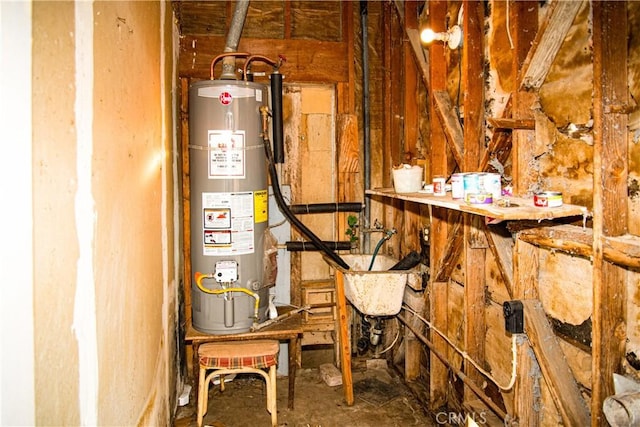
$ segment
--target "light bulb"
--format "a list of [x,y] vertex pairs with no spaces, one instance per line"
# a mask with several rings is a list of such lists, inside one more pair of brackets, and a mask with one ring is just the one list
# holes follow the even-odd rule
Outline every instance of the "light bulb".
[[435,34],[433,30],[429,28],[425,28],[421,33],[421,41],[426,44],[428,44],[434,41],[435,39]]

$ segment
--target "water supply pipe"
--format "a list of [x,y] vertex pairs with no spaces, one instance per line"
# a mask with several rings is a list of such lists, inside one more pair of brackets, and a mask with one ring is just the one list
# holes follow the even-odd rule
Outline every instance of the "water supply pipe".
[[[250,54],[245,52],[233,52],[231,53],[223,53],[218,55],[211,61],[210,70],[210,79],[215,81],[214,70],[215,64],[221,59],[225,60],[227,57],[232,57],[235,64],[235,58],[246,58],[250,56]],[[234,77],[235,79],[235,72]]]
[[255,299],[254,310],[254,322],[257,322],[259,317],[259,308],[260,298],[258,294],[251,291],[249,289],[236,287],[229,288],[215,289],[208,289],[202,285],[202,280],[206,278],[209,279],[215,279],[215,276],[212,274],[205,274],[200,272],[196,272],[195,275],[194,274],[197,287],[203,292],[209,294],[225,294],[226,297],[229,292],[241,292],[249,295]]
[[478,386],[461,370],[456,366],[453,365],[443,353],[439,351],[431,341],[423,334],[419,331],[402,315],[398,315],[397,317],[422,343],[426,345],[433,354],[437,357],[465,384],[498,416],[503,420],[507,420],[507,413],[503,410]]
[[313,214],[324,213],[347,212],[361,212],[363,207],[361,203],[348,202],[336,203],[301,204],[291,205],[290,208],[294,214]]
[[[313,251],[321,251],[322,249],[316,246],[314,242],[300,241],[288,241],[284,246],[285,249],[290,252]],[[323,241],[324,245],[332,250],[351,250],[351,242],[347,241]]]
[[[360,0],[360,7],[361,26],[362,42],[363,98],[363,141],[362,145],[364,176],[364,191],[371,189],[371,171],[370,148],[370,110],[369,87],[368,40],[368,5],[367,0]],[[364,212],[365,223],[367,227],[370,222],[370,199],[365,194],[363,195],[365,203]],[[370,248],[370,236],[366,234],[363,237],[363,244],[362,249],[366,251]]]
[[273,72],[270,77],[272,104],[272,125],[273,143],[274,161],[279,164],[283,164],[285,160],[284,156],[283,115],[283,97],[282,93],[283,75],[277,72]]
[[262,135],[264,148],[267,159],[269,174],[276,202],[280,210],[290,223],[302,234],[310,240],[326,254],[331,259],[344,269],[349,270],[350,267],[339,255],[323,244],[322,240],[303,224],[291,211],[285,201],[280,190],[278,175],[276,169],[268,133],[268,117],[269,113],[268,108],[263,106],[259,108],[262,116]]
[[384,235],[379,241],[376,246],[371,258],[370,264],[368,270],[371,271],[373,267],[376,256],[383,243],[390,239],[393,235],[397,233],[396,229],[392,229],[390,230],[386,230]]

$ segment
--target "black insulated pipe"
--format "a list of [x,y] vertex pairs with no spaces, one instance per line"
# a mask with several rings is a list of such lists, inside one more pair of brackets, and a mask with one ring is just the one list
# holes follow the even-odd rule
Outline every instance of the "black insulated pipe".
[[307,204],[299,204],[290,206],[291,211],[295,214],[311,214],[324,213],[347,212],[361,212],[364,206],[360,203],[344,202],[342,203],[329,203]]
[[[286,250],[291,252],[314,251],[320,251],[321,249],[312,242],[302,241],[290,241],[285,243]],[[324,245],[332,250],[351,250],[351,243],[348,241],[323,241]]]
[[275,72],[270,75],[272,106],[272,126],[273,148],[274,162],[280,164],[284,163],[283,117],[283,91],[282,87],[283,79],[283,75],[279,73]]
[[263,144],[267,161],[268,170],[276,202],[280,210],[285,217],[300,233],[313,242],[330,258],[334,261],[341,267],[350,271],[350,266],[336,253],[329,248],[325,246],[318,236],[317,236],[300,221],[291,211],[285,201],[280,190],[280,185],[267,130],[267,113],[262,106],[261,111],[263,118],[263,133],[262,131]]

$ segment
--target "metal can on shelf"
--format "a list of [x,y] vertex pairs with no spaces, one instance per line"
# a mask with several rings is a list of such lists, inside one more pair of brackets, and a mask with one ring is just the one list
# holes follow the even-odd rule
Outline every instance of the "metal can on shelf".
[[445,178],[441,176],[437,176],[433,178],[433,192],[434,196],[442,196],[446,195],[445,180]]
[[562,206],[563,202],[562,192],[552,191],[545,191],[534,194],[534,205],[538,207],[558,207]]
[[471,204],[491,204],[493,203],[493,199],[491,194],[489,193],[470,193],[466,195],[465,196],[465,202]]
[[497,200],[501,197],[502,193],[501,180],[501,175],[497,173],[481,173],[479,179],[480,180],[479,184],[481,192],[488,193],[492,194],[493,199]]
[[463,189],[465,198],[469,194],[476,194],[480,193],[479,180],[479,173],[465,173],[463,176]]
[[454,173],[451,177],[451,195],[453,199],[464,199],[464,186],[463,179],[464,173]]

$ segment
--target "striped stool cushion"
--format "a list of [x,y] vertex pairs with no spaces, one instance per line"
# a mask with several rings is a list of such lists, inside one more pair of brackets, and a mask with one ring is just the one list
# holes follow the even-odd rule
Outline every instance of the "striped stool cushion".
[[240,341],[213,343],[205,343],[200,346],[198,352],[200,366],[209,369],[230,369],[246,367],[251,367],[261,369],[276,365],[278,357],[279,347],[279,341],[273,340],[252,340],[250,341]]

